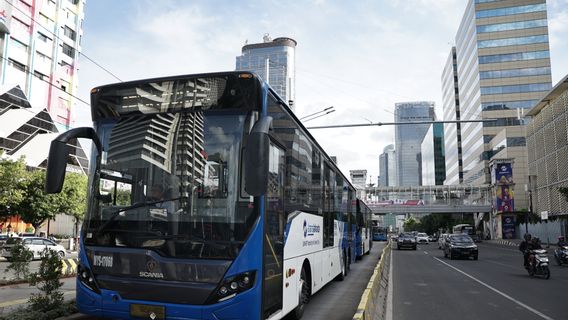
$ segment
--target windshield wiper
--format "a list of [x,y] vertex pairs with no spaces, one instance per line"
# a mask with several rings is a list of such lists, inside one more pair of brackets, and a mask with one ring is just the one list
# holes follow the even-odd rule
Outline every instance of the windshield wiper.
[[95,230],[94,234],[95,238],[98,235],[112,223],[120,214],[122,212],[143,207],[150,206],[170,201],[176,201],[182,199],[182,197],[176,197],[178,198],[173,198],[155,201],[148,202],[136,203],[132,205],[126,207],[120,208],[116,211],[112,212],[110,218],[103,224]]

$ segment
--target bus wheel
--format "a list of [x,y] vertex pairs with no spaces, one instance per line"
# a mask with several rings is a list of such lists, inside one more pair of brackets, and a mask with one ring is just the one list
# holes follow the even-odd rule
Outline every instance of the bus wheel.
[[310,290],[308,280],[307,282],[307,277],[306,272],[304,266],[301,271],[300,279],[301,289],[300,293],[298,306],[296,307],[292,313],[294,319],[298,320],[302,318],[305,308],[305,306],[309,301]]
[[347,270],[347,258],[346,253],[347,252],[343,251],[343,262],[341,266],[341,270],[340,274],[336,277],[336,280],[341,281],[343,281],[347,275],[348,271]]

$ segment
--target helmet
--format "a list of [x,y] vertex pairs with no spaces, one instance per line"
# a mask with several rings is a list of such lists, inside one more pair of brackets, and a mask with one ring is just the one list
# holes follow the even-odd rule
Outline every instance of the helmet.
[[559,236],[558,239],[559,242],[564,242],[565,238],[564,236]]
[[527,233],[524,235],[524,239],[527,241],[530,241],[532,237],[531,234]]

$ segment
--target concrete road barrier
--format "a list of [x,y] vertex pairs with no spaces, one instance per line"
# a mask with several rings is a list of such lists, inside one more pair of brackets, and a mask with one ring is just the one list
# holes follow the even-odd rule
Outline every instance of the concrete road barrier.
[[386,303],[387,299],[388,277],[388,263],[390,262],[391,244],[389,243],[383,250],[379,261],[363,293],[355,315],[353,316],[353,320],[364,320],[377,319],[381,320],[385,318]]

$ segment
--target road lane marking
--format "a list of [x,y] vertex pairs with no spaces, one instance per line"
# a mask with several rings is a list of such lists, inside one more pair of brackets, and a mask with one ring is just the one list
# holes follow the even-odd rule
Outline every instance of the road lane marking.
[[[29,298],[23,298],[25,299],[20,299],[8,301],[0,303],[0,308],[23,304],[28,302]],[[69,291],[63,292],[64,297],[65,296],[68,295],[75,294],[75,293],[74,289],[73,291]]]
[[482,281],[450,264],[436,257],[433,258],[437,260],[447,266],[464,275],[482,285],[504,297],[522,307],[528,310],[544,319],[549,320],[554,320],[554,319],[533,308],[514,298],[501,291]]
[[385,320],[392,320],[393,314],[393,263],[394,255],[392,251],[391,252],[390,259],[389,272],[388,283],[387,302]]

